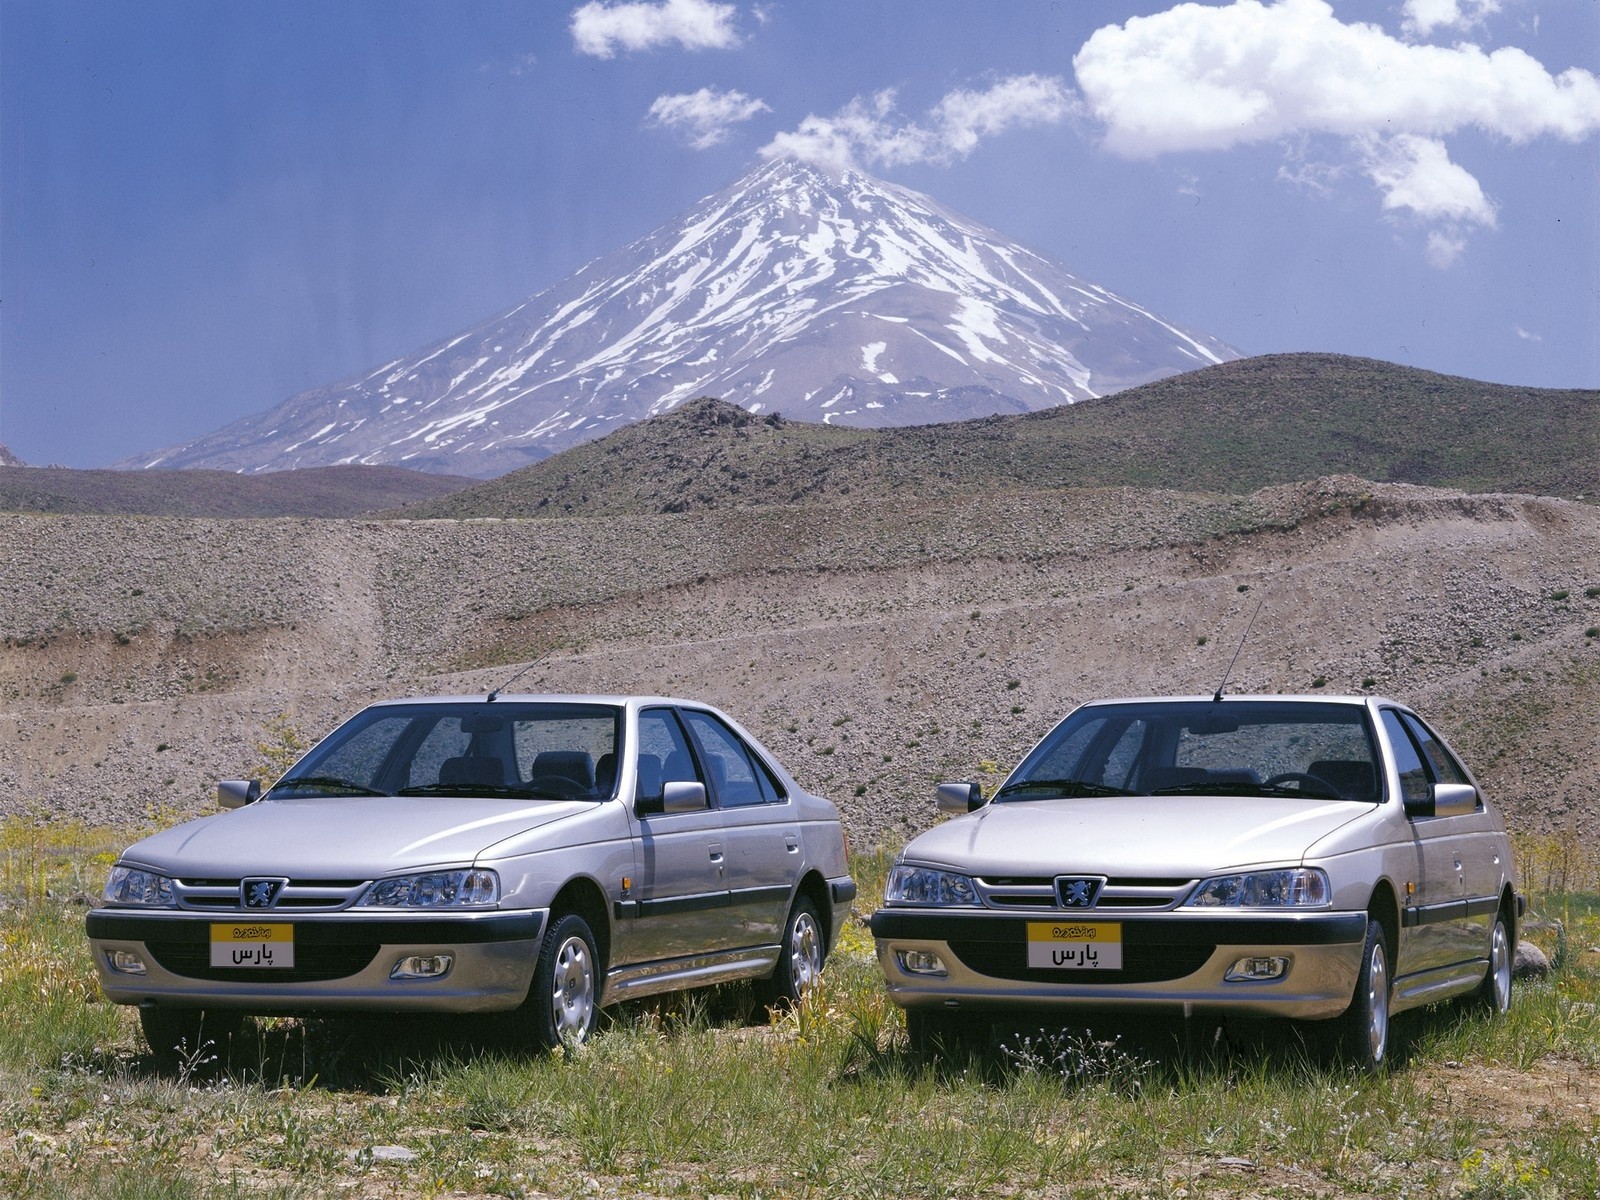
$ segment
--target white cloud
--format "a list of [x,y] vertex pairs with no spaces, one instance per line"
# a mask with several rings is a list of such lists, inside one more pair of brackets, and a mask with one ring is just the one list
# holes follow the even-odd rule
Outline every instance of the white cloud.
[[674,43],[691,50],[731,48],[739,44],[739,36],[734,26],[735,6],[706,0],[661,0],[610,4],[592,0],[573,11],[570,27],[577,52],[611,59],[618,51],[646,50]]
[[660,96],[650,105],[649,116],[656,124],[683,133],[694,149],[707,149],[724,141],[733,125],[750,119],[762,112],[771,110],[767,104],[738,91],[720,91],[710,88],[702,88],[693,93]]
[[1437,140],[1404,133],[1386,140],[1372,138],[1364,155],[1363,168],[1383,194],[1383,208],[1392,211],[1407,210],[1424,219],[1490,226],[1496,225],[1495,210],[1473,176],[1450,160],[1445,145]]
[[[1554,76],[1527,53],[1510,47],[1488,52],[1467,43],[1446,47],[1406,43],[1373,24],[1340,22],[1327,0],[1236,0],[1223,8],[1190,3],[1095,31],[1073,59],[1088,111],[1103,124],[1105,146],[1127,157],[1146,157],[1332,134],[1345,142],[1356,162],[1382,193],[1384,210],[1453,225],[1494,225],[1494,208],[1470,173],[1450,159],[1443,137],[1469,128],[1517,143],[1548,135],[1575,142],[1600,130],[1600,78],[1577,67]],[[1496,0],[1407,0],[1406,18],[1417,31],[1472,23],[1496,8]]]
[[1484,22],[1485,18],[1501,10],[1499,0],[1406,0],[1402,7],[1404,15],[1403,27],[1408,33],[1426,38],[1439,28],[1467,29]]
[[832,117],[807,116],[795,131],[780,134],[760,152],[767,157],[794,156],[834,170],[861,165],[893,166],[920,163],[946,164],[969,155],[983,139],[1016,127],[1057,123],[1068,115],[1075,101],[1060,78],[1033,74],[1006,78],[981,91],[955,90],[943,97],[920,123],[904,120],[896,110],[896,93],[889,89],[866,98],[858,97]]

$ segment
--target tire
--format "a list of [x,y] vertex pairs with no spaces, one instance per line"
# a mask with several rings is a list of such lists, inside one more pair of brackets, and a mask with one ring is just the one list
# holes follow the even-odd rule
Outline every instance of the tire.
[[138,1011],[143,1035],[160,1069],[185,1069],[196,1072],[228,1066],[234,1046],[243,1031],[245,1016],[235,1012],[178,1007],[141,1006]]
[[568,913],[553,921],[544,938],[527,1003],[534,1043],[544,1050],[581,1045],[594,1033],[598,1020],[602,974],[593,934],[583,917]]
[[802,895],[797,897],[786,919],[778,960],[770,977],[756,985],[757,999],[764,1007],[786,1009],[796,1004],[804,993],[816,985],[819,980],[826,953],[826,935],[811,899]]
[[1500,910],[1496,914],[1490,937],[1488,967],[1484,979],[1471,998],[1474,1006],[1491,1015],[1503,1015],[1509,1011],[1511,1000],[1514,952],[1504,910]]
[[1333,1048],[1338,1058],[1364,1074],[1376,1074],[1386,1066],[1389,1048],[1391,985],[1386,935],[1378,921],[1369,920],[1361,964],[1351,1004],[1344,1014],[1333,1021]]

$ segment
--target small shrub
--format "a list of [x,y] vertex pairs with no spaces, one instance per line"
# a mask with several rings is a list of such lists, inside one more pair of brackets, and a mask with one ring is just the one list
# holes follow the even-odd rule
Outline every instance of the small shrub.
[[1558,602],[1568,600],[1569,592],[1567,589],[1559,589],[1554,591],[1550,595],[1550,600]]

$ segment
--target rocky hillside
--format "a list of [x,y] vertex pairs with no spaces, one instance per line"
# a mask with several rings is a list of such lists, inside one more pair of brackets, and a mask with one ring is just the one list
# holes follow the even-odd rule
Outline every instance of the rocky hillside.
[[279,716],[316,737],[368,698],[417,691],[486,691],[537,657],[518,689],[647,691],[703,697],[728,707],[813,787],[841,802],[857,849],[895,845],[933,819],[932,784],[945,777],[993,778],[1076,700],[1110,694],[1211,691],[1260,601],[1264,607],[1233,673],[1233,690],[1376,691],[1415,703],[1439,723],[1523,827],[1600,835],[1600,767],[1592,721],[1600,706],[1600,507],[1506,493],[1477,495],[1339,477],[1234,495],[1114,488],[996,492],[923,504],[872,496],[832,505],[758,507],[552,521],[332,521],[0,516],[0,811],[139,826],[154,812],[208,809],[215,779],[250,770],[264,726]]
[[1536,389],[1490,384],[1350,356],[1305,353],[1262,356],[1198,370],[1099,399],[1033,413],[883,430],[854,429],[756,414],[705,398],[507,475],[408,509],[405,515],[445,517],[637,514],[765,504],[844,502],[865,497],[939,497],[1003,489],[1120,486],[1237,492],[1333,474],[1485,492],[1507,491],[1575,498],[1600,498],[1600,391]]
[[58,467],[0,472],[0,512],[128,514],[209,517],[311,516],[349,517],[444,496],[473,482],[463,477],[424,473],[391,466],[345,465],[251,475],[216,470],[154,471],[81,470]]

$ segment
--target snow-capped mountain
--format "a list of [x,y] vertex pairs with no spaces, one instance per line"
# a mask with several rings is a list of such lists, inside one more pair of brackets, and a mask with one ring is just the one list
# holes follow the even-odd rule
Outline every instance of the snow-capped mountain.
[[132,467],[201,467],[256,471],[345,463],[386,463],[459,474],[492,476],[704,394],[800,420],[879,426],[945,421],[1068,404],[1239,356],[1233,349],[1203,334],[1185,330],[914,192],[852,171],[836,177],[793,159],[765,163],[658,230],[481,325],[352,380],[297,395],[276,408],[192,442],[125,461]]
[[17,457],[2,443],[0,443],[0,466],[15,466],[19,467],[27,465],[21,459]]

